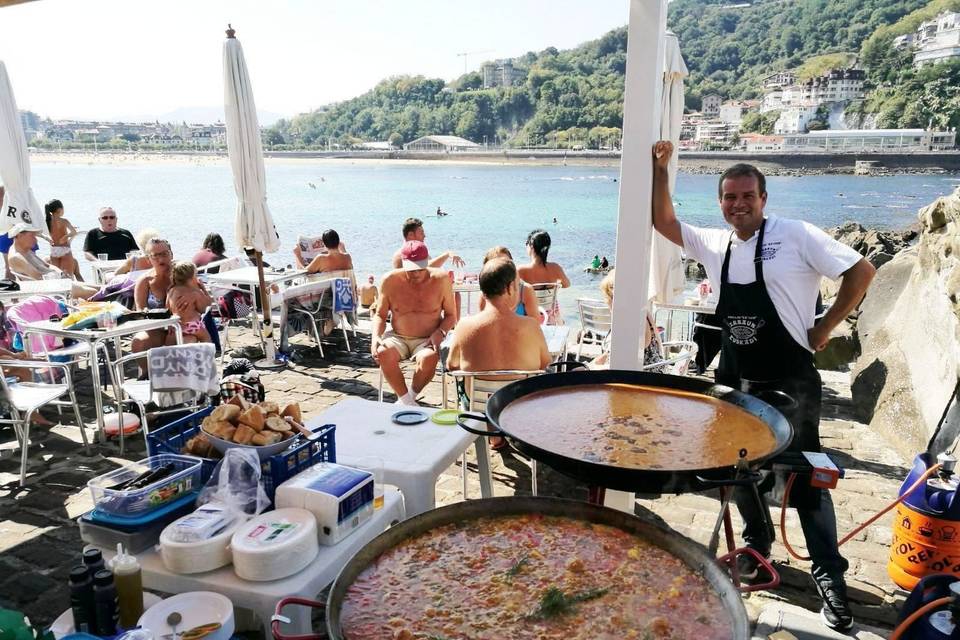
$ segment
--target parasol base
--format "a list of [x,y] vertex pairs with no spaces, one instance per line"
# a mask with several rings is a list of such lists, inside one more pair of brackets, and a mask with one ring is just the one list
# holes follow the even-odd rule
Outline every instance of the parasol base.
[[277,370],[285,368],[288,363],[284,360],[277,360],[268,358],[264,358],[253,362],[254,366],[258,369],[271,370]]

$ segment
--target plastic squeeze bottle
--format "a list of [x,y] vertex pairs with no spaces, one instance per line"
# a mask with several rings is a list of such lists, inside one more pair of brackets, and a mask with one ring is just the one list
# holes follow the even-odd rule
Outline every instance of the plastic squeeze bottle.
[[134,628],[144,611],[141,567],[135,556],[123,551],[122,544],[118,543],[116,556],[110,561],[110,567],[113,572],[119,607],[119,624],[125,629]]

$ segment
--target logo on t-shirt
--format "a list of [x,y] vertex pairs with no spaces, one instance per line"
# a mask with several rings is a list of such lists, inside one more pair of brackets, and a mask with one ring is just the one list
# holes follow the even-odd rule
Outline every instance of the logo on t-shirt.
[[730,340],[734,345],[741,346],[746,346],[754,344],[758,341],[758,333],[759,329],[765,326],[765,320],[757,316],[728,316],[726,323],[729,334]]
[[769,242],[764,242],[760,253],[762,261],[768,261],[774,258],[781,247],[781,241],[771,241]]

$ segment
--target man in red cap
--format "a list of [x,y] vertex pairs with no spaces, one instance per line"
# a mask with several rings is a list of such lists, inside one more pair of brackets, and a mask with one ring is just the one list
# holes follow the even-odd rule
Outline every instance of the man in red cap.
[[[439,345],[456,323],[456,309],[451,282],[444,271],[430,267],[429,253],[425,244],[417,240],[411,240],[404,243],[400,251],[401,267],[384,275],[376,313],[373,318],[373,329],[371,341],[371,354],[378,363],[385,378],[397,396],[399,404],[416,405],[416,396],[433,378],[439,359]],[[410,358],[416,360],[416,367],[410,388],[406,382],[399,363]],[[386,331],[387,318],[392,312],[391,329]]]

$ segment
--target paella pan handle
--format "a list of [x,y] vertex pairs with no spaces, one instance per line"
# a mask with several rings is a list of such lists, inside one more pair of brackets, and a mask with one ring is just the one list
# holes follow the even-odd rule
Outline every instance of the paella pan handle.
[[575,360],[563,360],[562,361],[558,361],[548,364],[545,368],[546,373],[561,373],[580,369],[589,370],[585,363]]
[[[457,423],[461,428],[470,433],[480,436],[503,436],[504,434],[499,428],[491,427],[489,420],[485,414],[477,413],[460,413],[457,417]],[[481,430],[466,424],[465,420],[474,420],[483,422],[487,425],[487,429]]]
[[718,478],[705,478],[701,476],[696,476],[697,482],[707,487],[742,486],[749,486],[754,485],[760,481],[763,477],[757,472],[750,472],[744,477]]
[[780,411],[794,411],[798,406],[798,402],[794,397],[782,391],[773,389],[763,389],[751,393],[755,397],[769,404]]
[[288,597],[282,599],[277,603],[274,614],[271,618],[270,625],[274,640],[325,640],[328,636],[320,634],[310,634],[288,635],[283,634],[280,629],[281,624],[291,622],[290,618],[287,617],[282,614],[283,609],[289,605],[300,605],[325,611],[327,605],[323,602],[297,597]]

